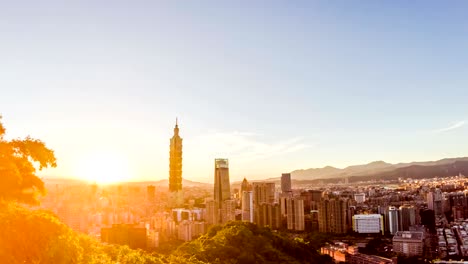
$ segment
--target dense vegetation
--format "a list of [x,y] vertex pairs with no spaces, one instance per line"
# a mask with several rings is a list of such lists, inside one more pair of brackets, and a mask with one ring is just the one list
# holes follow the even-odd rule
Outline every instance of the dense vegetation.
[[164,257],[146,254],[141,251],[136,251],[123,246],[114,246],[104,245],[92,238],[85,235],[76,233],[67,226],[58,220],[56,216],[48,212],[39,210],[29,210],[13,203],[6,203],[2,202],[0,206],[0,260],[4,263],[14,264],[19,263],[89,263],[93,264],[122,263],[167,263]]
[[213,263],[317,263],[329,263],[329,258],[319,255],[317,251],[301,238],[290,239],[277,233],[273,232],[267,228],[262,228],[250,223],[232,222],[222,227],[216,226],[210,229],[208,233],[196,240],[184,244],[176,250],[175,254],[179,256],[188,256],[204,262]]
[[20,263],[87,263],[96,264],[121,263],[215,263],[330,263],[328,257],[320,256],[314,247],[300,238],[292,239],[253,224],[233,222],[222,227],[218,226],[211,228],[207,234],[193,241],[182,244],[179,248],[167,254],[149,253],[139,250],[132,250],[126,246],[110,245],[105,245],[90,237],[73,231],[50,212],[39,210],[30,210],[11,202],[0,202],[0,260],[13,264]]

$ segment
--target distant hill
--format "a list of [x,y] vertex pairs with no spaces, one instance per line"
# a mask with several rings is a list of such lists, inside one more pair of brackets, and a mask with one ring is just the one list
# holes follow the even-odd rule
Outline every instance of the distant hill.
[[[46,185],[65,184],[90,184],[87,182],[82,180],[66,178],[42,178]],[[133,185],[148,185],[163,186],[168,187],[168,179],[161,179],[163,180],[155,181],[145,181],[131,182],[127,182],[115,183],[116,185],[120,184]],[[211,187],[214,185],[213,184],[198,182],[197,182],[184,179],[182,181],[182,186],[189,187]],[[113,185],[115,184],[110,184]]]
[[[456,160],[449,163],[429,163],[432,164],[438,164],[436,165],[412,165],[395,169],[395,170],[385,172],[377,174],[374,176],[376,180],[395,180],[399,178],[405,178],[420,179],[427,178],[442,177],[455,176],[460,174],[464,175],[468,175],[468,160]],[[365,176],[355,176],[349,179],[351,181],[356,181],[363,180],[370,177],[367,175]]]
[[465,163],[468,163],[468,157],[463,157],[459,158],[449,158],[436,161],[418,162],[392,164],[381,161],[377,161],[362,165],[354,165],[341,169],[328,166],[323,168],[314,168],[302,170],[296,170],[291,172],[293,180],[310,180],[342,178],[347,177],[354,178],[358,177],[364,179],[369,176],[380,178],[408,177],[415,178],[419,178],[425,176],[441,176],[439,177],[457,175],[460,173],[468,175],[465,171]]
[[[182,186],[185,187],[212,187],[213,185],[214,184],[199,182],[191,181],[186,179],[182,179]],[[152,184],[156,186],[165,186],[167,187],[169,183],[168,180],[169,179],[165,179],[161,180],[153,182],[147,182],[148,184]]]

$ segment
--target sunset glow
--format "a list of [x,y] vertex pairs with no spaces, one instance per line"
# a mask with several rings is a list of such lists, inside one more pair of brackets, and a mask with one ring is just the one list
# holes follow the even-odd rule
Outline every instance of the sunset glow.
[[78,162],[76,170],[76,177],[82,180],[104,184],[115,183],[117,182],[128,181],[132,179],[129,163],[125,156],[115,152],[107,151],[96,151],[85,156]]

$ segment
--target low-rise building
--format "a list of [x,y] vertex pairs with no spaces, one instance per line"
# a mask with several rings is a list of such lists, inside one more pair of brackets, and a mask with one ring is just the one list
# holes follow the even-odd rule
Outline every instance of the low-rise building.
[[424,233],[417,231],[398,231],[393,238],[393,249],[395,253],[400,254],[406,256],[422,256],[423,252],[424,240]]

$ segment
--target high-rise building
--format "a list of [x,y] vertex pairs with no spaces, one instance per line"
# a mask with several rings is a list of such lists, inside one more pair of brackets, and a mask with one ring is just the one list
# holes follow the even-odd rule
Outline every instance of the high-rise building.
[[319,231],[326,233],[336,233],[340,234],[342,233],[346,233],[351,226],[352,223],[349,222],[350,217],[348,217],[350,207],[347,199],[339,199],[335,198],[329,199],[328,198],[322,200],[319,205]]
[[219,206],[218,202],[210,198],[206,202],[206,211],[204,219],[208,225],[218,224],[219,222]]
[[220,211],[220,215],[221,223],[224,224],[230,221],[235,221],[235,215],[236,201],[232,199],[230,199],[222,202],[221,208]]
[[255,221],[254,220],[254,210],[253,199],[253,195],[252,191],[244,191],[242,194],[242,221],[251,222]]
[[286,206],[287,229],[292,230],[302,231],[305,230],[304,206],[304,202],[302,199],[298,198],[285,198]]
[[227,159],[215,159],[214,186],[214,199],[218,204],[220,210],[224,200],[231,200],[230,188],[229,169],[229,164]]
[[301,192],[300,196],[304,201],[304,209],[306,214],[310,213],[311,210],[318,210],[318,205],[321,200],[322,195],[322,191],[316,190],[307,190],[309,191],[305,191]]
[[176,120],[176,124],[174,130],[174,134],[170,141],[170,147],[169,170],[169,188],[170,192],[178,192],[182,190],[182,139],[179,135],[179,131],[177,119]]
[[441,190],[439,189],[435,189],[437,190],[428,193],[427,195],[427,199],[428,209],[433,210],[436,216],[439,216],[443,214],[443,195]]
[[435,215],[433,210],[429,209],[422,209],[421,211],[420,209],[421,223],[421,224],[427,227],[430,231],[431,232],[435,233]]
[[388,229],[389,233],[393,235],[398,231],[400,231],[399,216],[399,210],[395,207],[391,206],[388,210],[387,217]]
[[290,192],[292,191],[291,178],[291,174],[289,173],[283,173],[281,179],[281,190],[283,193]]
[[404,206],[400,206],[400,229],[403,231],[409,231],[409,227],[415,225],[416,223],[416,209],[412,206],[406,205],[402,205]]
[[281,217],[280,208],[279,204],[264,203],[261,205],[259,205],[255,207],[255,217],[254,222],[258,225],[262,227],[266,227],[267,226],[271,228],[272,229],[279,229],[281,226]]
[[248,179],[244,178],[241,184],[241,187],[239,193],[241,205],[242,205],[243,195],[243,193],[247,191],[251,191],[251,186],[247,180]]
[[274,203],[275,199],[275,183],[263,182],[257,182],[252,184],[254,205],[260,205],[264,203]]
[[187,220],[182,220],[178,225],[178,239],[186,242],[192,240],[192,222]]
[[246,178],[244,178],[241,184],[241,194],[245,191],[250,191],[250,185]]

